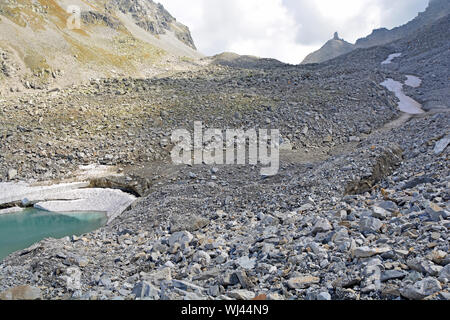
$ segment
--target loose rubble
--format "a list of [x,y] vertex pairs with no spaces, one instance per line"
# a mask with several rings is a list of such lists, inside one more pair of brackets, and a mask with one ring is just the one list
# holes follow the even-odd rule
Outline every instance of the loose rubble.
[[[403,82],[405,73],[380,65],[389,53],[402,52],[394,61],[402,67],[402,59],[412,59],[406,45],[400,50],[393,45],[360,50],[321,65],[260,67],[252,69],[210,66],[196,72],[179,73],[167,78],[94,80],[90,84],[67,88],[54,93],[42,93],[2,100],[0,119],[0,180],[9,182],[73,178],[80,165],[96,164],[121,167],[132,185],[111,179],[96,181],[92,185],[113,185],[131,190],[140,197],[123,213],[106,226],[83,236],[44,240],[3,260],[0,265],[0,298],[11,297],[11,289],[25,285],[41,290],[28,289],[31,298],[96,300],[117,299],[208,299],[335,300],[449,299],[449,268],[450,188],[448,136],[450,114],[447,109],[437,109],[418,115],[401,116],[395,96],[378,84],[389,78]],[[215,165],[175,166],[169,159],[171,131],[176,128],[192,129],[193,121],[202,121],[207,128],[278,128],[291,146],[281,152],[280,170],[276,176],[259,176],[259,166]],[[425,88],[430,75],[418,73]]]

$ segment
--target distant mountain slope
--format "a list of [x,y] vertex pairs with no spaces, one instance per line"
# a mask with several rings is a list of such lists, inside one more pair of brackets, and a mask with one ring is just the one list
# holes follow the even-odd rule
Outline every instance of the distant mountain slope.
[[[115,76],[149,76],[166,69],[183,68],[202,56],[196,49],[188,28],[180,23],[165,10],[163,6],[150,0],[26,0],[18,1],[2,0],[0,4],[0,88],[7,86],[9,90],[36,88],[45,88],[52,84],[64,85],[92,78]],[[76,24],[76,20],[80,20],[80,28]]]
[[356,47],[361,48],[365,48],[389,43],[407,36],[417,31],[421,28],[430,24],[442,18],[450,13],[450,0],[430,0],[429,4],[426,10],[418,14],[419,15],[409,22],[401,26],[389,30],[384,28],[373,30],[372,34],[364,38],[358,39],[356,42]]
[[241,55],[234,53],[229,52],[225,52],[211,57],[205,58],[205,59],[209,60],[212,64],[226,66],[234,68],[263,69],[268,69],[272,68],[277,67],[287,66],[287,64],[281,62],[275,59],[265,58],[260,58],[255,56],[245,55]]
[[335,35],[334,39],[328,41],[322,48],[317,51],[312,53],[305,58],[302,64],[313,63],[321,63],[337,57],[359,48],[369,48],[375,46],[384,45],[403,38],[412,35],[422,28],[430,25],[442,18],[450,14],[450,0],[430,0],[429,4],[426,10],[418,14],[418,16],[409,22],[401,26],[394,28],[391,30],[384,28],[373,30],[372,34],[364,38],[358,39],[354,45],[340,39]]
[[339,38],[337,31],[333,38],[325,43],[320,49],[310,54],[303,60],[302,64],[317,63],[323,62],[334,58],[343,54],[346,54],[354,49],[354,45],[344,40]]
[[[450,88],[449,84],[450,74],[450,14],[438,20],[399,40],[384,45],[367,48],[359,48],[349,53],[317,65],[303,66],[310,69],[330,72],[339,68],[371,70],[371,74],[376,74],[380,71],[390,73],[393,78],[406,80],[405,75],[413,75],[419,77],[422,81],[420,87],[414,88],[405,85],[403,89],[407,95],[422,104],[424,110],[450,108]],[[397,58],[389,65],[380,65],[391,53],[403,53]],[[377,85],[381,82],[377,80]]]

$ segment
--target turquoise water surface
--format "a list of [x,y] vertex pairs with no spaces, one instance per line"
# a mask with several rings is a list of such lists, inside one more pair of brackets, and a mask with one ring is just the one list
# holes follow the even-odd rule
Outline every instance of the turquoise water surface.
[[24,249],[46,238],[54,238],[58,239],[66,236],[77,235],[81,235],[97,229],[105,225],[107,221],[106,214],[97,212],[87,213],[78,213],[62,214],[34,209],[28,209],[22,212],[18,213],[0,215],[0,261],[8,255],[16,251]]

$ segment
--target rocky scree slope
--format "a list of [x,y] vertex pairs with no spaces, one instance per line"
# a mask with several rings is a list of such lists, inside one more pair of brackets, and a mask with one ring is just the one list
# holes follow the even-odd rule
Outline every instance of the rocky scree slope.
[[[30,248],[12,255],[0,264],[0,290],[23,284],[39,288],[43,299],[250,299],[258,295],[271,299],[395,299],[401,297],[411,299],[448,299],[449,263],[448,249],[449,187],[448,150],[437,154],[435,146],[442,138],[442,128],[448,131],[449,113],[436,113],[417,118],[392,131],[376,131],[360,142],[352,145],[351,150],[321,160],[303,161],[283,160],[279,175],[266,179],[260,178],[258,169],[250,167],[206,166],[178,168],[173,175],[163,177],[150,193],[111,225],[81,237],[43,241]],[[374,182],[363,189],[347,189],[363,179]],[[78,286],[73,284],[78,275],[81,280]]]
[[322,150],[326,153],[330,148],[369,133],[399,115],[394,98],[378,84],[385,78],[382,73],[373,73],[355,68],[287,67],[264,70],[237,69],[217,66],[211,66],[200,71],[173,74],[172,76],[142,80],[131,78],[95,80],[86,85],[72,87],[49,93],[32,94],[3,100],[0,116],[0,135],[2,139],[0,158],[0,180],[7,181],[9,170],[14,169],[19,173],[13,179],[27,180],[31,179],[46,180],[73,176],[79,165],[95,164],[127,166],[149,161],[157,161],[168,158],[171,148],[170,137],[173,129],[184,128],[192,130],[194,121],[202,121],[206,127],[223,128],[279,128],[284,139],[290,140],[294,149],[309,151]]
[[[396,97],[379,85],[387,77],[402,81],[406,75],[399,68],[411,68],[417,56],[423,65],[445,65],[446,53],[436,49],[442,42],[441,36],[427,37],[425,30],[414,42],[405,41],[401,48],[390,45],[357,50],[322,64],[248,69],[212,65],[201,70],[145,79],[101,79],[49,93],[43,92],[2,99],[0,161],[2,181],[62,179],[72,177],[80,164],[96,163],[122,167],[131,180],[139,178],[146,180],[147,187],[140,200],[110,225],[83,236],[44,240],[31,247],[11,255],[0,263],[0,298],[28,292],[32,298],[59,299],[248,299],[254,298],[327,300],[332,299],[422,299],[449,300],[450,261],[449,250],[449,114],[446,109],[436,109],[392,126],[390,121],[399,117]],[[282,153],[279,175],[261,178],[258,166],[172,166],[167,157],[171,149],[170,134],[174,128],[191,128],[194,120],[214,128],[280,128],[283,140],[291,141],[293,148]],[[387,67],[380,64],[388,55],[400,51],[404,54]],[[420,67],[424,87],[433,74]],[[16,169],[16,175],[9,177],[8,169]]]
[[[86,235],[58,240],[48,239],[6,258],[0,265],[0,290],[7,290],[18,285],[27,285],[34,298],[63,299],[249,299],[259,296],[268,299],[449,299],[449,170],[448,155],[449,113],[444,110],[435,110],[393,127],[384,125],[399,116],[395,97],[378,84],[388,77],[399,79],[404,76],[396,70],[382,67],[381,62],[396,48],[378,47],[356,51],[323,64],[263,69],[247,69],[212,66],[197,72],[178,73],[172,76],[144,80],[124,79],[101,80],[51,93],[30,95],[20,101],[11,98],[2,102],[9,117],[2,124],[4,141],[1,162],[7,180],[6,169],[19,164],[18,179],[43,179],[70,176],[77,165],[98,161],[103,164],[144,167],[149,184],[145,196],[110,225]],[[257,166],[214,166],[174,167],[167,161],[171,128],[190,127],[195,120],[201,120],[209,127],[280,128],[284,139],[291,141],[294,150],[282,152],[280,173],[273,177],[261,177]],[[438,60],[445,56],[426,56]],[[22,111],[20,102],[28,102]],[[357,54],[360,59],[347,59]]]

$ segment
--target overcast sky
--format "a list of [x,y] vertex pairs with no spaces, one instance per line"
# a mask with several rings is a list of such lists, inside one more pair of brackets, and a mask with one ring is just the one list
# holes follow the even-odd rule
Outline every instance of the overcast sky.
[[427,7],[428,0],[153,0],[161,3],[177,20],[190,28],[195,43],[199,51],[207,55],[212,55],[226,51],[265,57],[275,58],[284,62],[296,64],[300,63],[306,55],[319,48],[328,40],[332,38],[334,32],[338,31],[341,38],[353,43],[359,38],[368,35],[375,28],[384,27],[391,28],[406,23]]

